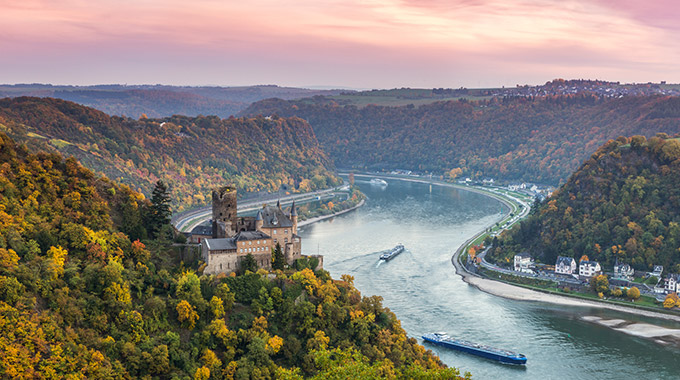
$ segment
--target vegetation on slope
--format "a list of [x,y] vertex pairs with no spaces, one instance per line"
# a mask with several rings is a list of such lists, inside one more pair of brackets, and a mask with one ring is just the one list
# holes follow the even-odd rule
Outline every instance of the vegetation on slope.
[[577,261],[583,254],[610,267],[618,260],[641,270],[651,270],[653,265],[661,265],[673,272],[680,272],[680,188],[677,183],[680,176],[680,141],[661,134],[648,140],[644,136],[622,137],[608,142],[596,151],[569,179],[564,185],[542,204],[533,210],[529,217],[499,239],[491,255],[498,260],[511,260],[514,254],[527,251],[545,263],[554,264],[557,255],[574,257]]
[[175,116],[164,119],[133,119],[109,116],[99,111],[57,99],[17,98],[0,100],[0,129],[16,140],[43,149],[50,148],[75,157],[84,165],[115,180],[129,184],[139,191],[149,194],[156,181],[160,179],[169,184],[177,211],[208,203],[211,188],[220,183],[233,183],[241,192],[278,191],[282,186],[291,191],[307,191],[339,184],[341,180],[332,173],[333,165],[321,150],[311,127],[300,118],[245,118],[191,117]]
[[449,172],[469,177],[490,177],[553,184],[563,182],[599,146],[610,139],[638,134],[650,137],[659,132],[674,134],[680,132],[680,99],[671,97],[625,97],[618,99],[603,98],[588,94],[570,96],[550,96],[538,98],[493,98],[489,100],[473,102],[463,100],[439,102],[417,107],[409,105],[399,107],[342,105],[335,101],[322,96],[294,101],[275,99],[265,100],[254,104],[242,114],[261,115],[297,116],[309,121],[324,149],[339,167],[355,167],[371,169],[408,169],[438,173]]
[[0,378],[136,378],[255,379],[315,377],[320,378],[392,377],[407,378],[455,378],[459,372],[445,368],[435,356],[406,335],[393,313],[381,306],[380,297],[361,297],[348,276],[336,282],[325,272],[304,271],[269,274],[263,271],[232,277],[200,276],[193,265],[186,266],[171,246],[172,227],[161,229],[159,241],[132,241],[121,231],[133,224],[145,229],[140,221],[152,205],[139,193],[94,174],[71,158],[65,160],[54,152],[33,154],[0,133],[0,359]]

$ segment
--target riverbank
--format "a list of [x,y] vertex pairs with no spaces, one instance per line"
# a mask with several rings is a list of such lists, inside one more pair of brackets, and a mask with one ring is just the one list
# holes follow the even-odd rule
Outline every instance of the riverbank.
[[356,209],[364,205],[365,203],[365,198],[356,205],[350,208],[336,212],[331,214],[319,216],[302,221],[298,222],[298,227],[302,227],[307,225],[331,218],[347,213]]
[[[581,298],[571,297],[542,292],[490,279],[480,277],[467,271],[460,263],[459,258],[465,248],[485,233],[486,227],[474,235],[459,247],[454,254],[451,260],[457,274],[461,276],[463,281],[489,294],[518,301],[543,302],[557,305],[572,306],[606,309],[624,313],[665,320],[680,322],[680,316],[619,305],[615,305]],[[513,210],[513,201],[505,198],[500,194],[460,185],[413,178],[403,178],[373,174],[358,174],[354,176],[384,178],[412,182],[425,183],[474,192],[498,200]],[[509,216],[510,211],[501,218],[502,220]]]

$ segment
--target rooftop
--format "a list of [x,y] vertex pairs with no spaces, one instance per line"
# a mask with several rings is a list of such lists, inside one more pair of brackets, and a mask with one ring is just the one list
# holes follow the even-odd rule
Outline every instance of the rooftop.
[[208,249],[212,251],[215,250],[236,250],[236,246],[234,238],[219,238],[217,239],[205,239],[204,241]]

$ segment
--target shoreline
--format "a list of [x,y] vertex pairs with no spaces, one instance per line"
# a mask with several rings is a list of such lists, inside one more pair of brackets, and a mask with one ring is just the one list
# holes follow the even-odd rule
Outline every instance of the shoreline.
[[364,199],[356,205],[350,208],[343,210],[339,211],[339,212],[326,215],[319,216],[299,222],[298,227],[302,227],[318,222],[338,216],[347,213],[356,209],[364,205],[366,200]]
[[[488,294],[512,300],[531,302],[542,302],[557,305],[604,309],[635,315],[680,323],[680,315],[672,315],[659,312],[620,305],[615,305],[584,299],[551,294],[529,289],[490,279],[483,278],[468,272],[460,265],[458,258],[466,246],[484,232],[485,228],[468,239],[458,248],[451,258],[456,274],[460,275],[464,282]],[[499,195],[464,186],[420,179],[402,178],[377,174],[369,174],[355,173],[355,176],[373,177],[424,183],[447,187],[451,187],[484,195],[501,202],[509,206],[510,202]]]

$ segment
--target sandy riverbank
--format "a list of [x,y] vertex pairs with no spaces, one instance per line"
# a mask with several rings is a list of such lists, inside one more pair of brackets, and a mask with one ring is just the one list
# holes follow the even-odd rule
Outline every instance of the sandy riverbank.
[[298,227],[302,227],[310,224],[324,220],[337,216],[347,213],[356,209],[364,205],[365,203],[365,199],[358,204],[348,209],[343,210],[333,214],[325,215],[320,216],[302,221],[298,222]]
[[551,294],[541,292],[516,286],[501,282],[482,278],[467,274],[462,274],[464,281],[487,293],[513,300],[524,301],[542,302],[567,306],[575,306],[607,309],[625,313],[673,321],[680,322],[680,315],[673,315],[645,310],[593,301]]

